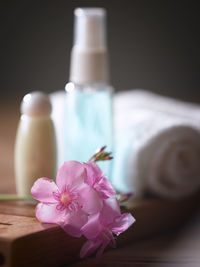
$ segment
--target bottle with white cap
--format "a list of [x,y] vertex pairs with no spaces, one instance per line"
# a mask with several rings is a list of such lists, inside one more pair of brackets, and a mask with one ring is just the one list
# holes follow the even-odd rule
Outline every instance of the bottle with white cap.
[[15,177],[17,194],[20,196],[25,196],[30,195],[30,191],[34,181],[41,177],[54,178],[56,169],[56,153],[55,136],[53,123],[50,117],[51,109],[51,104],[48,95],[41,92],[36,91],[25,95],[22,101],[21,106],[21,113],[22,113],[19,124],[16,137],[15,150]]
[[[71,52],[70,81],[65,87],[66,91],[65,126],[65,160],[76,160],[86,162],[94,153],[96,149],[106,145],[108,151],[112,149],[112,95],[113,89],[108,82],[108,72],[107,51],[105,27],[106,11],[102,8],[77,8],[74,12],[75,16],[74,35],[74,44]],[[110,167],[111,162],[100,162],[104,174],[109,175]]]

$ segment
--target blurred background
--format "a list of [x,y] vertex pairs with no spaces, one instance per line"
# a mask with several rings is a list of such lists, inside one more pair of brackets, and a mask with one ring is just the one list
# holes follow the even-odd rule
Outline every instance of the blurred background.
[[[15,193],[14,170],[14,148],[16,131],[20,116],[20,103],[24,94],[34,90],[40,90],[48,93],[64,89],[69,77],[70,55],[73,39],[73,12],[76,7],[104,7],[107,11],[107,31],[110,65],[110,83],[114,86],[116,91],[127,90],[134,88],[141,88],[165,95],[189,101],[200,103],[200,16],[199,1],[190,0],[84,0],[0,0],[0,116],[1,129],[0,138],[0,193]],[[185,238],[185,243],[180,242],[180,252],[177,259],[177,263],[181,258],[185,264],[195,262],[195,258],[199,260],[199,235],[197,235],[197,227],[192,227],[197,238],[189,240]],[[163,251],[165,243],[154,241],[158,246],[158,253],[150,240],[141,250],[143,255],[144,250],[149,252],[151,264],[154,250],[159,264],[162,254],[168,259],[170,254]],[[175,261],[175,254],[177,243],[173,246],[166,243],[166,247],[171,249],[172,266]],[[133,248],[131,252],[136,251],[138,261],[138,249]],[[192,253],[186,255],[187,250]],[[199,226],[199,216],[197,222]],[[125,253],[125,258],[129,255]],[[196,258],[192,256],[196,253]]]
[[200,21],[198,1],[156,0],[129,0],[89,1],[67,0],[51,1],[25,0],[11,1],[1,0],[0,5],[1,32],[0,53],[0,77],[1,103],[4,98],[8,102],[12,100],[18,102],[25,93],[34,90],[40,90],[48,92],[63,89],[68,79],[70,58],[73,36],[73,11],[75,7],[94,6],[105,7],[107,11],[107,31],[110,60],[111,83],[117,91],[134,88],[142,88],[163,94],[196,102],[200,102],[200,38],[199,31]]

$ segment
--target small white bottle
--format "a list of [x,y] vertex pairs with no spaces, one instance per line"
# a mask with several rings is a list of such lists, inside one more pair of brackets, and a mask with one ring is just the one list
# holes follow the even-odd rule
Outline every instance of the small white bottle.
[[41,177],[54,178],[56,169],[56,149],[54,128],[53,123],[50,117],[51,109],[51,104],[48,96],[41,92],[33,92],[24,96],[21,105],[21,113],[22,113],[19,124],[16,137],[15,150],[15,170],[16,188],[18,196],[25,196],[30,195],[30,191],[34,181]]
[[[108,80],[107,46],[106,41],[106,11],[102,8],[76,8],[74,14],[75,14],[74,37],[74,44],[71,52],[70,81],[65,87],[66,91],[65,120],[65,132],[64,136],[65,146],[65,160],[76,160],[86,162],[95,152],[99,148],[106,145],[108,151],[112,151],[112,98],[113,88],[109,85]],[[98,163],[102,169],[105,175],[109,175],[111,162],[106,161]]]

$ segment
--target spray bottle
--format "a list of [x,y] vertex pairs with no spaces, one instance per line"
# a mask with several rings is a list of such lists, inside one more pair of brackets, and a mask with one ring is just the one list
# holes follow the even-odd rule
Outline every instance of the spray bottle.
[[[70,81],[66,86],[65,126],[64,141],[65,139],[65,160],[76,160],[86,162],[97,149],[105,145],[107,146],[107,151],[112,151],[112,97],[113,89],[108,82],[108,72],[107,51],[105,27],[106,11],[102,8],[76,8],[74,14],[75,14],[74,35],[74,44],[71,52]],[[109,175],[111,162],[100,162],[100,166],[105,175]]]

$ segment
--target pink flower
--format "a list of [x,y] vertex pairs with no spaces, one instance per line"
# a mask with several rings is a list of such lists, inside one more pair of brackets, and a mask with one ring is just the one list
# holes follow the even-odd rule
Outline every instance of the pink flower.
[[135,220],[130,213],[121,214],[120,209],[115,192],[108,180],[103,175],[100,169],[95,162],[90,162],[82,164],[76,161],[69,161],[64,163],[58,171],[56,183],[52,180],[47,178],[39,178],[34,184],[31,190],[33,197],[40,201],[36,210],[36,216],[38,220],[44,223],[58,223],[69,234],[76,237],[79,237],[83,234],[88,240],[83,246],[80,253],[81,257],[85,257],[88,256],[98,249],[97,257],[100,257],[107,245],[115,247],[116,243],[113,234],[118,235],[126,230],[133,224]]
[[116,195],[116,194],[110,183],[107,178],[104,177],[101,170],[95,162],[86,162],[88,163],[84,163],[84,165],[86,169],[87,174],[85,179],[85,183],[86,183],[95,189],[103,199],[104,199],[117,196]]
[[64,163],[58,171],[56,180],[57,186],[52,179],[45,178],[41,178],[36,181],[33,186],[31,190],[31,195],[42,203],[38,204],[36,212],[36,216],[38,220],[44,223],[59,223],[63,227],[65,231],[72,235],[77,237],[81,236],[80,228],[88,221],[88,215],[97,213],[101,210],[103,205],[102,200],[96,191],[89,185],[85,183],[87,173],[84,165],[76,161],[69,161]]
[[120,209],[118,202],[116,198],[108,198],[104,200],[104,206],[102,210],[98,213],[90,216],[88,222],[81,228],[81,232],[89,240],[82,246],[80,254],[81,258],[87,257],[100,247],[97,253],[98,259],[102,254],[107,245],[115,247],[116,243],[112,233],[118,235],[128,229],[135,221],[132,215],[128,213],[121,214]]

